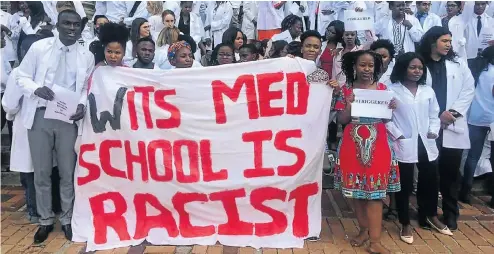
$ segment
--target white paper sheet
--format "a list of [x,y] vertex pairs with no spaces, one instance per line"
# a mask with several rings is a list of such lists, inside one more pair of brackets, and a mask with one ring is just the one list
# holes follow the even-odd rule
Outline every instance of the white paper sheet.
[[55,84],[51,87],[55,95],[53,101],[48,101],[44,117],[47,119],[54,119],[62,121],[69,123],[75,122],[69,118],[76,112],[80,95],[75,92],[69,90]]
[[393,97],[393,93],[390,91],[380,90],[358,89],[352,89],[355,96],[355,101],[352,103],[351,114],[352,117],[365,117],[374,118],[391,119],[392,115],[392,110],[388,108],[389,103]]
[[494,28],[492,28],[484,27],[479,35],[479,40],[478,38],[479,43],[479,47],[478,48],[484,49],[488,47],[489,45],[489,41],[490,41],[494,40]]
[[344,13],[344,22],[345,30],[348,31],[374,30],[374,18],[372,13],[367,11],[359,12],[354,11],[356,10],[345,10]]

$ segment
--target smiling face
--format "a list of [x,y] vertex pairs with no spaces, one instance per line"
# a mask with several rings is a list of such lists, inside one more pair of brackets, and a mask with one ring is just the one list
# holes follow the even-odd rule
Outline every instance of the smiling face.
[[125,50],[121,44],[117,42],[110,42],[105,48],[105,59],[108,65],[113,67],[122,65],[122,58],[123,60]]
[[140,26],[139,31],[140,38],[142,38],[150,36],[150,26],[148,22],[145,22]]
[[57,29],[59,33],[59,38],[62,43],[67,46],[74,44],[78,38],[80,38],[82,30],[81,27],[81,18],[78,14],[71,12],[61,14],[57,24]]
[[374,58],[369,54],[364,54],[360,56],[359,56],[354,67],[354,68],[356,72],[356,80],[364,81],[368,81],[373,79],[374,69]]

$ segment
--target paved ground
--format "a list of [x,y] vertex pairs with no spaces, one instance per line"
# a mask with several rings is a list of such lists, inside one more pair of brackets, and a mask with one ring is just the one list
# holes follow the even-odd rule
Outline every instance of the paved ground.
[[[95,253],[172,253],[187,254],[191,253],[234,254],[260,253],[271,254],[301,254],[316,253],[320,254],[339,253],[365,253],[365,248],[352,248],[348,242],[346,237],[356,235],[358,231],[352,207],[339,192],[330,190],[323,193],[322,208],[323,215],[321,240],[317,242],[306,242],[304,249],[267,249],[257,250],[250,248],[240,248],[217,245],[211,246],[149,246],[149,244],[106,251],[99,251]],[[384,229],[382,243],[395,253],[494,253],[494,211],[484,204],[490,197],[479,196],[474,199],[474,205],[461,205],[461,216],[459,226],[459,231],[455,232],[453,237],[444,236],[431,231],[416,228],[414,245],[407,245],[399,240],[399,230],[397,222],[384,221]],[[84,253],[85,244],[66,242],[59,225],[43,245],[32,245],[33,236],[36,230],[36,225],[18,225],[14,224],[23,214],[25,208],[23,190],[18,187],[2,187],[1,192],[1,253]],[[411,202],[415,211],[416,200],[412,198]]]

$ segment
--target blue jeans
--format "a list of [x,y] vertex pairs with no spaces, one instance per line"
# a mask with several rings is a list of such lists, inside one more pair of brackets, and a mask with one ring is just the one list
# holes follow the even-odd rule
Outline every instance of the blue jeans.
[[465,162],[464,171],[462,181],[462,185],[460,195],[464,197],[470,194],[473,182],[474,174],[479,160],[482,153],[486,137],[490,129],[489,127],[477,126],[469,124],[469,135],[471,146],[467,158]]
[[20,177],[21,183],[25,190],[25,197],[28,215],[30,220],[33,219],[38,218],[39,216],[37,212],[36,199],[36,192],[34,184],[34,173],[20,173]]

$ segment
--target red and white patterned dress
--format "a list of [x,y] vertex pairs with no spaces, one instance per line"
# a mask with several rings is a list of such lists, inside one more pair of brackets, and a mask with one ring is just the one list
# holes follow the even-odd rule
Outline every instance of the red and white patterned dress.
[[[352,118],[352,122],[346,125],[338,149],[338,157],[336,161],[335,176],[335,188],[342,190],[344,196],[350,198],[372,200],[384,199],[387,192],[397,192],[401,190],[398,165],[392,150],[391,141],[388,136],[385,124],[382,119],[358,117],[360,118]],[[352,87],[348,85],[344,85],[340,94],[336,100],[335,109],[340,111],[345,109],[346,105],[345,97],[351,95],[353,91]],[[377,90],[387,90],[386,86],[380,82],[377,86]]]

